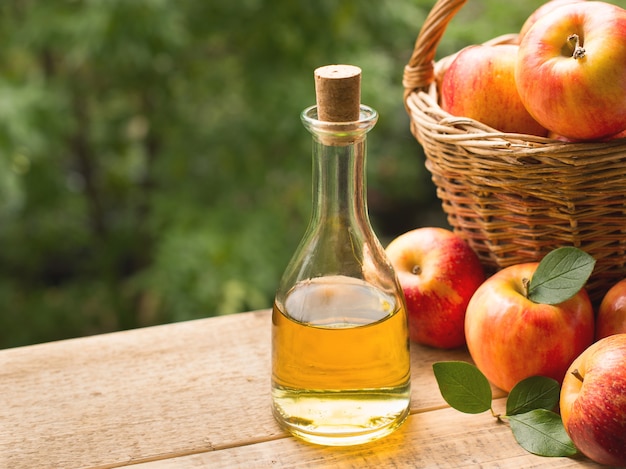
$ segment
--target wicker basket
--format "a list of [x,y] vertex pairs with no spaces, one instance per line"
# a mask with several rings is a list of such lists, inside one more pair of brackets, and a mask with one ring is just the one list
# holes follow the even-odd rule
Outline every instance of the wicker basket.
[[[449,22],[467,0],[438,0],[428,16],[418,36],[413,54],[404,71],[404,102],[411,121],[411,131],[423,148],[426,156],[425,166],[430,172],[444,211],[453,230],[467,241],[479,256],[487,270],[491,272],[516,263],[540,260],[549,250],[562,246],[576,246],[595,257],[596,265],[587,289],[596,304],[612,284],[626,276],[626,139],[601,143],[567,143],[531,135],[502,133],[471,119],[454,117],[442,110],[439,105],[437,84],[453,56],[434,61],[437,46]],[[495,38],[488,43],[515,42],[516,34]]]

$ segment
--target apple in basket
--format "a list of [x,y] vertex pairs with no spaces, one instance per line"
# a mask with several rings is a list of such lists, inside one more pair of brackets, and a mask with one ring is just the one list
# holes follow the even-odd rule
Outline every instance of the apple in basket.
[[490,277],[479,287],[468,304],[465,322],[466,339],[469,352],[479,370],[496,386],[508,392],[519,382],[526,378],[539,375],[552,378],[561,383],[571,362],[594,341],[594,313],[592,304],[585,289],[580,289],[568,299],[554,304],[534,298],[528,293],[532,280],[538,269],[539,262],[530,262],[505,267]]
[[443,75],[440,91],[442,109],[454,116],[471,118],[499,131],[543,136],[547,135],[547,130],[534,119],[525,108],[520,98],[516,87],[514,71],[518,53],[518,44],[500,44],[498,45],[470,45],[458,52]]
[[518,41],[521,41],[525,35],[538,19],[552,11],[561,6],[570,4],[574,3],[578,3],[587,0],[551,0],[539,6],[536,10],[534,10],[531,14],[526,20],[523,25],[519,32]]
[[598,310],[596,320],[596,340],[599,340],[610,335],[621,333],[626,333],[626,279],[622,279],[613,285],[607,292],[603,298]]
[[422,227],[407,232],[394,239],[386,248],[386,253],[395,270],[405,297],[411,340],[417,343],[444,349],[456,348],[465,345],[464,322],[466,307],[471,297],[485,278],[483,268],[477,255],[465,241],[450,230],[436,227]]
[[556,134],[575,140],[594,140],[616,134],[626,128],[626,24],[626,10],[616,5],[597,1],[583,1],[562,6],[540,17],[521,39],[515,75],[516,84],[522,101],[532,116],[545,127]]
[[560,398],[560,411],[564,426],[575,446],[585,455],[596,462],[614,467],[626,467],[626,334],[617,334],[597,341],[583,352],[570,366],[563,382]]

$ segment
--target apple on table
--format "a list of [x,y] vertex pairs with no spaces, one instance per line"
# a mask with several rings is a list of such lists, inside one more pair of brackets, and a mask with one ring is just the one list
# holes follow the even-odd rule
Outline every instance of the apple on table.
[[561,383],[571,362],[594,341],[594,310],[586,290],[582,288],[572,297],[557,304],[549,304],[533,301],[528,295],[528,284],[537,270],[539,261],[508,266],[488,278],[477,290],[468,304],[465,321],[465,333],[469,352],[476,365],[492,384],[508,392],[519,382],[531,376],[543,376],[552,378]]
[[626,333],[626,279],[622,279],[613,285],[604,296],[599,306],[596,321],[596,334],[595,339],[599,340],[610,335],[621,333]]
[[420,227],[397,236],[386,248],[386,253],[395,270],[405,297],[411,341],[445,350],[465,346],[464,321],[466,308],[470,298],[485,278],[483,267],[477,255],[465,240],[450,230],[438,227]]
[[576,447],[589,458],[599,463],[616,467],[626,467],[626,334],[615,334],[595,342],[573,361],[563,381],[559,406],[564,427]]

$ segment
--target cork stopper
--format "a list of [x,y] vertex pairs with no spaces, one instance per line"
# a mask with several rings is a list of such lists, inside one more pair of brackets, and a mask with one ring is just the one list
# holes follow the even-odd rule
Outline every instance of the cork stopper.
[[361,86],[361,68],[350,65],[327,65],[316,69],[314,73],[318,116],[318,120],[325,122],[353,122],[359,120],[360,112]]

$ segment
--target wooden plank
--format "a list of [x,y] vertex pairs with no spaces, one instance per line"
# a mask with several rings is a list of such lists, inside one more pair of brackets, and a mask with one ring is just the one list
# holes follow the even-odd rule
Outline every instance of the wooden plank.
[[[369,467],[378,469],[411,467],[420,468],[448,468],[469,467],[492,468],[601,468],[587,459],[551,458],[539,457],[526,452],[514,439],[508,424],[496,421],[489,412],[478,415],[466,415],[449,408],[444,409],[412,414],[404,425],[395,433],[379,441],[364,445],[344,448],[319,447],[300,442],[292,438],[284,438],[242,447],[232,448],[178,458],[136,465],[131,469],[244,468],[276,468],[293,467],[322,468],[360,468]],[[500,399],[494,406],[504,407],[504,399]]]
[[264,437],[271,438],[281,433],[269,414],[269,334],[268,311],[243,315],[188,322],[9,350],[0,353],[0,395],[3,402],[0,411],[0,468],[34,468],[113,467],[122,463],[206,451]]
[[[267,310],[38,345],[0,351],[0,467],[31,468],[114,467],[125,464],[243,446],[284,436],[272,418],[270,410],[270,318]],[[446,352],[414,346],[412,350],[412,412],[445,407],[432,375],[431,363],[443,359],[469,359],[464,349]]]

